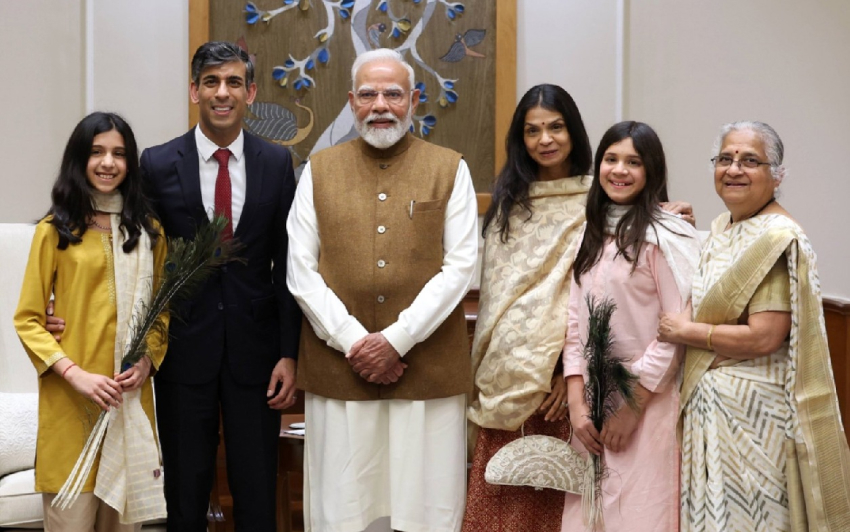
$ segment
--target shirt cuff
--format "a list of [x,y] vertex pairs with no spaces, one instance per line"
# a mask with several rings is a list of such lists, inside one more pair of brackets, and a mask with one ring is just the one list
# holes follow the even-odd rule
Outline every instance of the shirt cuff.
[[578,360],[571,363],[564,363],[564,367],[563,371],[564,377],[577,376],[584,376],[585,365],[582,360]]
[[401,357],[403,357],[412,349],[416,342],[398,322],[397,321],[382,331],[382,333],[389,343],[394,347]]
[[350,352],[353,345],[355,343],[369,334],[367,330],[356,320],[352,320],[346,327],[334,337],[342,349],[343,354],[346,355]]

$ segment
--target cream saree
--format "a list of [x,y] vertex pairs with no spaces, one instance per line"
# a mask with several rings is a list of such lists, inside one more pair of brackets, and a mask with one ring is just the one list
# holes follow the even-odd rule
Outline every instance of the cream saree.
[[792,318],[790,341],[770,356],[709,369],[715,353],[691,347],[687,350],[681,399],[680,428],[682,439],[681,531],[850,531],[850,453],[841,421],[828,350],[815,257],[806,235],[790,218],[778,215],[761,215],[724,230],[729,213],[715,219],[710,236],[703,249],[693,289],[694,321],[713,324],[735,324],[758,287],[780,257],[787,257]]
[[530,219],[527,211],[517,208],[510,215],[510,231],[507,242],[500,242],[498,232],[490,228],[486,234],[478,321],[472,347],[472,358],[475,387],[467,418],[480,427],[512,431],[518,430],[549,393],[552,376],[565,341],[571,270],[576,250],[578,231],[585,219],[586,195],[593,178],[586,176],[531,183],[529,194],[532,210]]

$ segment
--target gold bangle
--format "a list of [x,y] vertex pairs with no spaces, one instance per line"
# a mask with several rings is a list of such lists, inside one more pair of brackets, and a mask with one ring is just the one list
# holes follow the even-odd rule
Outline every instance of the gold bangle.
[[707,334],[706,341],[707,346],[707,350],[711,351],[712,350],[712,346],[711,339],[714,328],[715,330],[715,325],[711,325]]

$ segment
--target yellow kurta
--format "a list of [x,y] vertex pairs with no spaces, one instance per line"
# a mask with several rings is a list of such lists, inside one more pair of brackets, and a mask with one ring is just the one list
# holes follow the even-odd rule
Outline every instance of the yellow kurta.
[[[92,401],[75,391],[67,381],[48,368],[65,356],[86,371],[112,377],[114,373],[114,354],[117,317],[111,235],[91,230],[85,233],[80,243],[59,251],[57,247],[59,237],[55,228],[45,219],[38,224],[34,235],[19,302],[14,319],[16,329],[23,345],[39,374],[39,413],[35,476],[35,491],[57,493],[69,475],[81,452],[100,411]],[[58,343],[44,327],[46,320],[45,308],[53,293],[55,301],[55,315],[64,318],[66,326]],[[142,387],[142,404],[155,433],[152,386],[149,378]],[[153,251],[155,273],[161,271],[167,251],[166,238],[160,237]],[[158,368],[165,353],[165,342],[152,343],[151,356],[154,368]],[[82,490],[89,493],[94,489],[97,467],[96,462]]]

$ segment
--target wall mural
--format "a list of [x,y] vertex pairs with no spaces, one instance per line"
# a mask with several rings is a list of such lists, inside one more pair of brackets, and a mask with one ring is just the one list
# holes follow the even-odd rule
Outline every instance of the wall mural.
[[246,129],[292,151],[297,174],[313,152],[356,137],[353,115],[348,104],[348,92],[351,88],[350,68],[357,53],[383,47],[397,49],[414,68],[417,88],[421,91],[411,130],[417,136],[461,152],[469,164],[477,191],[488,192],[493,178],[495,82],[495,2],[491,0],[468,0],[461,2],[442,0],[257,0],[245,3],[232,0],[210,1],[210,39],[236,41],[254,59],[258,95],[245,120]]

